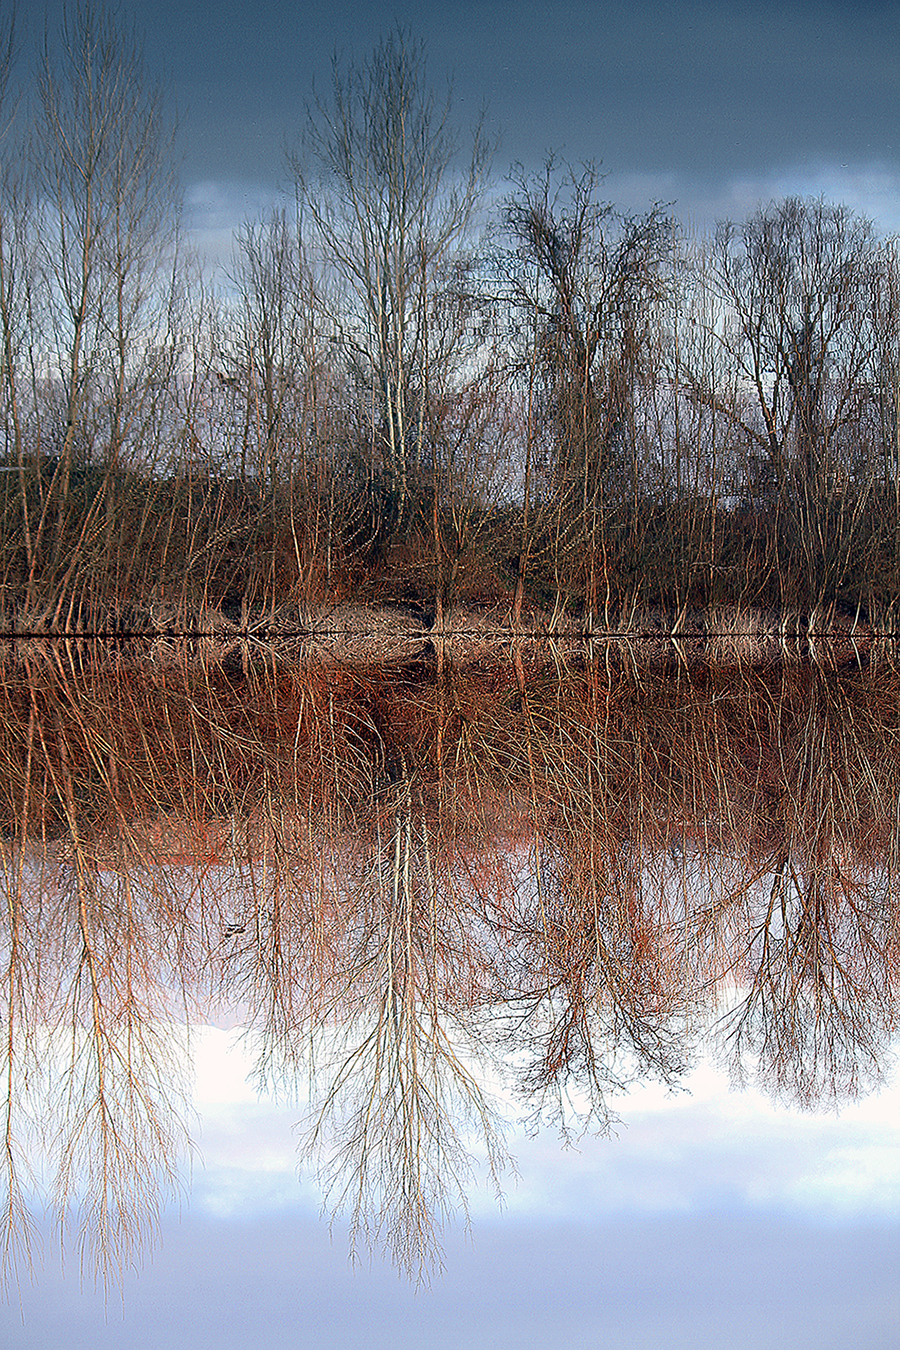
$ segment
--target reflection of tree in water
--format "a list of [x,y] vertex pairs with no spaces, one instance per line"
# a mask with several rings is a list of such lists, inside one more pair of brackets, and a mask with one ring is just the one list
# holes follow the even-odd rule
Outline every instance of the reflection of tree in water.
[[865,836],[889,830],[898,805],[892,765],[890,778],[874,777],[879,764],[868,757],[858,726],[867,709],[848,704],[833,681],[814,681],[805,713],[790,741],[783,745],[787,780],[775,804],[771,848],[757,886],[745,893],[734,940],[743,942],[743,954],[736,955],[736,970],[746,993],[725,1020],[735,1074],[741,1078],[748,1058],[758,1064],[761,1077],[774,1092],[812,1106],[824,1097],[852,1096],[879,1079],[881,1055],[895,1025],[897,914],[896,832],[886,838],[887,853],[879,856]]
[[896,681],[875,672],[842,678],[811,670],[732,678],[699,673],[654,682],[611,667],[551,675],[516,663],[457,671],[262,666],[83,669],[60,662],[8,668],[0,737],[6,941],[3,1071],[6,1254],[29,1229],[21,1162],[29,1127],[41,1135],[58,1212],[78,1201],[82,1247],[108,1272],[130,1254],[175,1178],[181,1132],[169,1021],[215,1001],[239,1008],[257,1048],[259,1083],[310,1102],[303,1156],[317,1165],[330,1210],[349,1213],[355,1240],[386,1245],[401,1268],[422,1272],[451,1213],[465,1206],[473,1135],[481,1137],[496,1179],[506,1156],[485,1082],[500,1081],[517,1092],[533,1124],[608,1126],[610,1093],[650,1075],[674,1083],[702,1041],[718,1040],[739,1079],[753,1072],[775,1092],[809,1105],[858,1092],[878,1078],[883,1049],[895,1026],[899,772]]
[[[264,1085],[295,1092],[307,1077],[313,1109],[302,1148],[305,1157],[321,1159],[320,1175],[331,1212],[350,1211],[353,1239],[386,1244],[398,1264],[412,1273],[437,1254],[437,1232],[456,1207],[464,1209],[472,1165],[465,1141],[473,1129],[481,1135],[496,1180],[503,1160],[499,1126],[472,1066],[479,1044],[478,1014],[487,952],[475,895],[455,869],[452,849],[440,835],[440,803],[428,799],[402,748],[389,751],[371,722],[372,756],[355,766],[359,777],[346,835],[323,839],[334,852],[305,908],[315,958],[310,969],[297,969],[298,936],[285,926],[285,908],[275,905],[257,917],[257,943],[244,970],[260,1056],[259,1073]],[[257,955],[260,948],[270,959],[261,967]]]

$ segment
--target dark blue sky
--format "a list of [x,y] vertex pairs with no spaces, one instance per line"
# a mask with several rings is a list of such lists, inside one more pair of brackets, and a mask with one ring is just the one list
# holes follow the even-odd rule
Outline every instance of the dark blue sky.
[[[704,226],[720,215],[740,216],[760,202],[792,192],[841,200],[870,214],[888,231],[900,228],[900,6],[891,0],[851,4],[843,0],[723,0],[638,0],[622,3],[605,0],[442,0],[441,4],[414,4],[407,0],[251,0],[210,0],[201,7],[178,0],[147,0],[130,11],[146,38],[147,67],[167,77],[180,109],[184,183],[198,220],[241,214],[285,182],[285,147],[298,144],[312,88],[328,93],[333,53],[362,60],[393,23],[405,25],[427,45],[429,78],[439,90],[453,80],[457,118],[464,130],[486,105],[488,128],[500,137],[494,168],[501,179],[515,160],[536,167],[551,149],[574,162],[594,160],[608,173],[607,195],[632,210],[659,200],[673,203],[682,222]],[[61,0],[50,0],[51,28],[62,8]]]

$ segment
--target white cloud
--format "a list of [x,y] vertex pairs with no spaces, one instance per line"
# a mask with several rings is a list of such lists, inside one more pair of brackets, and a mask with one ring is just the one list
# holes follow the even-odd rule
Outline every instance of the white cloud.
[[736,216],[749,214],[757,205],[791,195],[801,197],[824,198],[828,201],[841,203],[862,214],[870,217],[883,232],[890,234],[900,231],[900,173],[895,167],[874,163],[821,163],[787,167],[757,179],[735,180],[729,188],[736,207],[730,214]]
[[235,231],[245,222],[255,220],[283,199],[276,189],[255,184],[225,181],[202,180],[190,184],[185,191],[185,211],[186,225],[190,239],[202,258],[210,264],[227,270],[231,266]]
[[808,164],[785,165],[755,176],[721,177],[707,183],[675,172],[634,172],[608,175],[603,184],[604,197],[627,211],[644,212],[653,202],[672,203],[672,212],[687,234],[708,232],[719,219],[743,220],[765,204],[790,196],[817,198],[844,205],[872,219],[881,232],[888,235],[900,232],[900,172],[893,166],[876,162],[836,163],[821,161]]

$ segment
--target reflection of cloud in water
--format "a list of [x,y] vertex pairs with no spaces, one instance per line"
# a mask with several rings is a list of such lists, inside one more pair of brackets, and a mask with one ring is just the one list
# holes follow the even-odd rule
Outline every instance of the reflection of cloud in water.
[[[780,1105],[755,1088],[733,1091],[726,1075],[705,1061],[683,1079],[683,1090],[672,1094],[659,1084],[639,1085],[615,1104],[622,1119],[610,1138],[586,1135],[566,1147],[551,1130],[530,1137],[515,1126],[522,1111],[507,1097],[508,1139],[519,1173],[505,1178],[503,1210],[511,1216],[561,1220],[630,1213],[694,1212],[726,1206],[773,1206],[807,1215],[900,1215],[900,1083],[832,1112],[811,1114]],[[254,1061],[236,1036],[210,1028],[199,1033],[194,1044],[197,1082],[194,1100],[201,1122],[200,1150],[203,1162],[194,1172],[194,1205],[213,1214],[253,1214],[288,1208],[315,1209],[319,1200],[307,1177],[297,1184],[296,1136],[292,1128],[300,1113],[297,1107],[270,1105],[247,1084]],[[485,1221],[498,1212],[493,1192],[483,1178],[470,1197],[473,1216]]]

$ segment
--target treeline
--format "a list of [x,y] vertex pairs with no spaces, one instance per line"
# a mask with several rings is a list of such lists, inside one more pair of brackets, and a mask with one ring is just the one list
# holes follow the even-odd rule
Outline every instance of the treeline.
[[360,66],[337,67],[330,97],[312,108],[292,167],[292,203],[237,230],[228,282],[212,287],[181,238],[173,138],[162,91],[145,81],[139,46],[116,18],[85,4],[41,57],[30,100],[17,97],[14,31],[4,35],[0,208],[0,411],[4,440],[0,470],[0,622],[11,629],[138,625],[163,612],[187,623],[214,609],[241,623],[354,599],[415,602],[441,620],[454,605],[533,606],[591,627],[622,627],[650,608],[677,616],[721,606],[852,614],[890,629],[900,584],[900,254],[866,219],[840,205],[791,199],[766,205],[742,224],[722,223],[708,239],[686,239],[664,206],[627,216],[603,200],[601,176],[591,167],[522,171],[499,190],[483,130],[457,136],[451,105],[430,93],[422,48],[396,31]]

